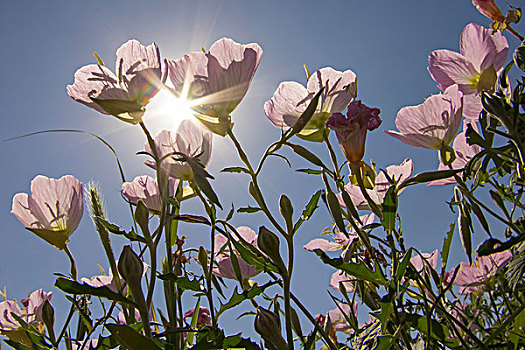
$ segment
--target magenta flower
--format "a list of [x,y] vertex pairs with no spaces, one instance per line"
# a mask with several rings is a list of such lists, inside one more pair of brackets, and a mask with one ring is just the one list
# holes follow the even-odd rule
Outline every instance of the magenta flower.
[[287,129],[293,126],[301,115],[306,109],[317,92],[323,87],[325,88],[321,96],[314,114],[310,121],[299,135],[319,142],[319,131],[323,130],[326,122],[332,114],[342,112],[348,105],[352,99],[356,97],[356,75],[350,70],[342,72],[337,71],[329,67],[325,67],[313,73],[309,79],[306,88],[302,85],[296,82],[290,81],[281,83],[271,99],[265,103],[264,108],[266,115],[275,126],[283,129]]
[[158,92],[161,86],[161,81],[165,80],[161,71],[161,60],[159,50],[155,43],[145,47],[136,40],[129,40],[118,49],[116,53],[117,58],[116,67],[117,77],[105,66],[98,64],[90,64],[79,69],[75,74],[75,80],[73,84],[67,86],[67,92],[73,99],[104,114],[113,115],[119,119],[132,124],[139,123],[144,113],[144,108],[152,97]]
[[[136,177],[132,182],[125,182],[122,186],[122,193],[128,200],[134,204],[137,204],[139,200],[142,200],[146,207],[152,212],[156,214],[160,213],[162,209],[162,200],[159,191],[157,181],[153,178],[146,175]],[[173,196],[177,188],[179,180],[170,177],[168,178],[169,196]]]
[[426,99],[424,103],[416,106],[404,107],[398,112],[395,123],[400,132],[394,131],[386,131],[386,133],[396,138],[409,145],[419,147],[439,150],[442,144],[448,145],[453,139],[457,132],[461,124],[462,118],[463,95],[458,89],[457,84],[447,88],[444,94],[433,95]]
[[350,163],[361,161],[364,155],[367,131],[371,131],[379,127],[382,121],[379,116],[380,110],[377,108],[370,108],[358,101],[354,101],[349,104],[346,117],[340,113],[334,113],[327,121],[326,126],[335,131],[340,146],[345,156]]
[[[215,247],[214,252],[216,255],[216,259],[215,259],[217,266],[214,266],[213,271],[214,274],[220,277],[231,279],[237,279],[232,263],[230,255],[231,253],[228,243],[228,238],[220,233],[215,236]],[[259,274],[261,271],[250,265],[240,257],[238,252],[233,248],[233,253],[236,254],[239,265],[242,280],[246,280]],[[248,227],[243,226],[236,229],[240,236],[248,243],[256,247],[257,247],[257,235],[253,230]],[[235,234],[231,237],[235,239]]]
[[[190,120],[186,119],[181,122],[176,132],[165,130],[161,132],[156,136],[154,141],[157,148],[157,152],[160,159],[164,158],[161,164],[161,168],[168,176],[178,179],[191,181],[193,178],[193,173],[188,163],[177,160],[182,156],[172,153],[177,152],[199,160],[201,164],[205,166],[209,163],[211,154],[212,140],[212,135],[210,131],[198,125]],[[156,169],[156,165],[154,161],[148,160],[144,163],[154,169]],[[145,144],[145,151],[150,154],[153,154],[149,144]]]
[[[475,155],[481,151],[481,147],[478,145],[468,145],[466,137],[465,132],[464,132],[457,135],[453,143],[453,148],[456,156],[455,160],[451,164],[452,169],[462,169]],[[427,184],[428,186],[435,185],[445,185],[449,184],[456,183],[455,177],[450,177],[450,178],[432,181]],[[449,167],[440,162],[438,170],[445,170],[450,169]],[[477,131],[476,123],[472,123],[473,127]]]
[[64,249],[68,241],[70,236],[78,226],[83,213],[83,198],[82,185],[80,181],[70,175],[63,176],[58,180],[39,175],[31,181],[31,195],[24,193],[19,193],[14,196],[13,200],[11,213],[15,215],[25,228],[59,249]]
[[[471,266],[466,262],[462,262],[459,267],[459,270],[453,282],[453,284],[461,287],[459,291],[460,294],[471,294],[483,290],[483,286],[497,273],[498,269],[512,257],[512,253],[508,250],[502,252],[480,257],[476,257],[472,266]],[[455,274],[455,268],[449,272],[450,279]]]
[[238,105],[246,94],[262,56],[262,48],[257,44],[253,43],[245,45],[240,44],[228,38],[222,38],[213,44],[208,53],[200,52],[193,52],[178,60],[168,61],[170,79],[175,88],[175,93],[183,98],[193,100],[193,107],[196,112],[207,116],[219,118],[227,118]]
[[[410,259],[410,261],[413,266],[416,270],[417,272],[421,272],[424,268],[429,266],[434,269],[436,268],[439,254],[438,250],[437,249],[431,253],[425,253],[417,254]],[[425,262],[422,262],[424,258]]]
[[[211,321],[211,315],[209,309],[205,307],[199,307],[199,309],[197,319],[197,328],[201,328],[205,326],[211,326],[212,322]],[[184,319],[190,318],[191,319],[192,318],[195,311],[195,309],[191,309],[184,314]]]
[[[312,252],[317,249],[319,249],[325,252],[331,252],[344,249],[344,247],[350,243],[355,239],[359,237],[352,228],[348,233],[349,237],[347,239],[346,235],[341,232],[337,232],[335,236],[335,242],[324,239],[317,238],[310,241],[302,247],[305,249]],[[364,226],[371,224],[375,218],[374,214],[367,215],[361,216],[361,221]]]
[[[399,165],[394,165],[388,166],[385,170],[391,179],[399,184],[411,177],[413,170],[413,163],[411,159],[406,159]],[[384,173],[382,172],[376,176],[374,187],[373,189],[367,189],[367,193],[373,201],[379,205],[381,205],[386,194],[391,185]],[[359,186],[350,183],[344,186],[346,192],[348,193],[355,207],[360,210],[370,210],[368,203],[363,194]],[[341,194],[337,194],[338,199],[341,206],[346,207]],[[400,194],[403,190],[403,189],[397,193]]]
[[30,325],[34,325],[39,329],[43,321],[42,316],[42,309],[46,300],[50,301],[52,296],[52,292],[45,292],[41,289],[40,289],[30,294],[28,298],[21,301],[24,307],[22,310],[16,300],[7,300],[0,303],[0,335],[7,337],[12,340],[23,343],[27,345],[31,343],[18,321],[10,314],[13,313]]

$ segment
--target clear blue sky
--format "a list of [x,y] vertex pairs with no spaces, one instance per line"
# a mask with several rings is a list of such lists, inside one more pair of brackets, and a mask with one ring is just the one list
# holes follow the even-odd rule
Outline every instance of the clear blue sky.
[[[252,160],[257,161],[268,144],[278,138],[279,132],[264,116],[263,103],[270,98],[280,82],[286,80],[306,81],[302,65],[307,64],[312,71],[328,65],[340,70],[352,69],[358,76],[359,97],[368,105],[381,108],[382,126],[368,136],[366,160],[373,158],[380,167],[397,164],[407,157],[414,159],[415,173],[438,168],[436,152],[407,146],[382,132],[394,128],[395,113],[403,106],[418,104],[438,90],[427,71],[427,56],[433,49],[445,48],[458,51],[460,33],[466,24],[473,21],[488,27],[489,21],[478,13],[468,0],[423,1],[419,0],[391,1],[127,1],[123,2],[81,1],[23,1],[4,1],[0,15],[0,30],[3,48],[0,62],[3,67],[1,94],[2,106],[0,140],[43,129],[80,129],[101,135],[115,147],[122,161],[128,179],[152,172],[142,165],[143,157],[134,155],[143,148],[144,141],[140,129],[100,114],[70,99],[64,88],[72,83],[74,71],[83,65],[96,62],[91,52],[96,50],[110,68],[114,67],[115,50],[128,39],[135,38],[146,44],[157,41],[163,57],[175,59],[188,52],[209,46],[224,35],[242,43],[257,42],[264,50],[262,60],[247,96],[233,115],[237,135]],[[0,219],[2,223],[0,251],[0,288],[7,287],[8,297],[20,299],[37,288],[52,289],[54,272],[69,272],[66,256],[24,229],[10,212],[13,194],[28,191],[31,179],[38,174],[56,178],[71,173],[85,183],[92,179],[99,183],[105,196],[110,221],[129,226],[129,209],[120,196],[120,180],[111,154],[98,142],[80,134],[47,134],[0,144],[0,151],[4,159],[0,191]],[[440,248],[443,236],[456,217],[444,202],[452,196],[452,187],[434,188],[421,186],[407,189],[399,200],[406,242],[426,252]],[[322,206],[297,237],[296,269],[292,288],[314,314],[334,308],[326,292],[333,269],[322,266],[316,257],[299,247],[317,236],[330,221],[326,209]],[[281,193],[286,192],[300,212],[312,193],[323,186],[318,178],[292,172],[307,165],[294,157],[292,171],[278,159],[269,160],[262,185],[270,203],[276,203]],[[246,177],[220,174],[219,169],[239,163],[231,143],[216,136],[209,171],[217,177],[213,183],[225,207],[253,204],[246,194]],[[78,262],[79,276],[88,277],[98,273],[97,264],[107,267],[101,246],[87,213],[71,239],[70,247]],[[209,247],[209,233],[193,226],[182,226],[182,233],[189,237],[189,245]],[[267,223],[258,215],[236,214],[234,224],[256,228]],[[453,263],[465,259],[456,235]],[[200,213],[198,203],[184,203],[183,212]],[[55,293],[53,305],[65,305],[62,295]],[[315,147],[323,159],[329,159],[322,148]],[[519,43],[507,35],[512,50]],[[520,0],[509,0],[510,5],[524,5]],[[486,237],[478,230],[475,243]],[[232,334],[240,324],[236,323],[228,329]],[[523,34],[525,26],[521,24],[515,28]],[[507,1],[498,1],[503,10]]]

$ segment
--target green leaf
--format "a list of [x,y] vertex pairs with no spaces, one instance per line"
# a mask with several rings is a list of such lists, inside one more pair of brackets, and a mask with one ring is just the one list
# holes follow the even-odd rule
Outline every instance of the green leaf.
[[249,174],[249,172],[246,168],[240,167],[228,167],[221,170],[221,172],[237,173],[241,173],[241,172]]
[[426,183],[432,181],[444,179],[454,176],[456,174],[460,173],[464,169],[448,169],[450,170],[433,171],[420,173],[413,177],[406,180],[398,186],[398,191],[405,187],[412,184],[417,183]]
[[250,206],[246,207],[242,207],[238,209],[237,210],[238,213],[254,213],[262,210],[262,209],[258,207],[253,207]]
[[515,63],[521,70],[525,72],[525,42],[524,42],[514,51],[513,56],[513,58]]
[[428,336],[434,339],[442,342],[446,345],[450,346],[457,343],[457,340],[449,340],[449,331],[447,327],[442,323],[435,320],[431,319],[430,326],[430,334],[428,334],[428,320],[427,316],[422,316],[415,314],[406,314],[405,322],[411,326],[411,327]]
[[340,205],[338,200],[335,194],[330,190],[328,190],[326,194],[326,197],[328,208],[335,222],[337,227],[341,232],[346,233],[346,230],[344,222]]
[[161,350],[152,340],[147,338],[141,334],[131,327],[126,325],[107,324],[106,327],[112,335],[116,338],[119,343],[125,347],[130,350]]
[[483,228],[488,234],[491,234],[490,228],[488,223],[480,207],[474,202],[470,202],[470,206],[472,210],[476,216],[480,224]]
[[318,190],[317,192],[313,194],[309,201],[302,212],[301,216],[297,221],[294,226],[294,232],[298,232],[297,231],[304,222],[310,219],[310,218],[318,207],[318,203],[322,193],[322,190]]
[[135,211],[134,216],[134,218],[137,223],[141,229],[145,237],[150,237],[149,226],[149,212],[146,206],[142,200],[138,200]]
[[204,168],[200,163],[191,157],[185,156],[186,161],[193,171],[193,175],[195,182],[199,188],[210,201],[218,206],[223,209],[217,196],[207,179],[208,178],[214,179]]
[[308,123],[314,114],[318,104],[320,96],[325,88],[323,86],[318,93],[314,96],[306,109],[301,115],[291,129],[290,133],[287,137],[287,139],[300,132]]
[[403,276],[410,261],[412,254],[412,248],[410,248],[405,254],[397,268],[395,279],[396,281],[400,281]]
[[341,192],[341,195],[346,207],[350,212],[353,217],[361,224],[362,224],[361,220],[355,206],[352,201],[348,193],[345,190]]
[[233,203],[232,202],[232,206],[229,212],[228,213],[226,218],[225,221],[228,221],[233,217],[235,210]]
[[380,301],[378,302],[381,308],[380,312],[377,312],[373,314],[380,322],[382,326],[382,327],[386,327],[387,322],[389,319],[393,311],[393,305],[391,300],[387,301]]
[[304,169],[298,169],[295,171],[313,175],[321,175],[323,171],[306,168]]
[[105,298],[109,300],[126,303],[137,307],[135,303],[121,294],[114,292],[105,286],[101,287],[93,287],[85,283],[81,284],[77,282],[64,278],[60,277],[55,281],[55,286],[64,292],[70,294],[77,295],[81,295],[85,294]]
[[520,338],[525,338],[525,310],[522,310],[515,318],[513,324],[513,332],[509,332],[509,339],[514,345],[514,349],[518,349],[519,342]]
[[90,99],[104,109],[108,113],[119,118],[121,118],[123,114],[137,114],[144,113],[144,108],[141,104],[127,100],[109,99],[100,99],[91,97]]
[[127,232],[123,230],[118,226],[114,224],[110,223],[101,217],[95,215],[94,219],[95,221],[103,226],[110,232],[114,234],[121,235],[122,235],[128,239],[128,240],[133,241],[144,243],[146,244],[147,240],[143,237],[139,235],[138,235],[133,231]]
[[294,152],[295,153],[313,164],[326,169],[326,167],[320,159],[313,153],[304,147],[300,145],[296,144],[287,143],[288,146],[291,147]]
[[332,259],[325,253],[319,249],[313,250],[321,259],[324,263],[334,267],[344,272],[361,280],[379,284],[385,286],[389,284],[385,279],[380,270],[380,267],[376,261],[375,264],[375,270],[371,270],[363,263],[347,263],[341,258],[336,258]]
[[390,186],[390,187],[385,195],[382,207],[382,211],[383,215],[381,221],[386,231],[392,232],[395,227],[396,222],[397,204],[397,190],[395,185]]
[[391,345],[394,338],[392,335],[380,335],[382,336],[377,336],[376,340],[377,342],[376,347],[373,349],[376,350],[387,350],[392,348]]
[[269,287],[277,283],[277,281],[271,281],[261,286],[254,285],[247,291],[238,292],[238,287],[236,286],[233,294],[229,301],[224,304],[221,304],[220,308],[216,316],[217,317],[227,310],[233,308],[241,303],[246,300],[250,300],[261,294]]
[[187,276],[178,276],[170,272],[170,273],[158,275],[157,277],[162,280],[166,280],[175,282],[180,289],[189,290],[199,292],[203,292],[204,288],[201,284],[197,279],[198,278],[191,279]]
[[453,224],[450,224],[450,228],[445,238],[444,239],[442,248],[441,253],[442,263],[443,265],[442,270],[445,271],[447,266],[448,259],[453,236],[455,229],[455,223],[451,223]]
[[458,228],[462,245],[466,254],[469,259],[469,261],[472,265],[472,237],[471,239],[472,231],[472,224],[471,219],[470,212],[461,205],[458,215]]
[[190,348],[190,350],[199,350],[222,349],[236,348],[240,349],[255,350],[260,350],[259,346],[248,338],[242,338],[242,333],[226,337],[225,338],[224,331],[220,330],[211,330],[207,333],[199,333],[199,339],[196,345]]
[[244,261],[250,265],[254,266],[258,269],[265,271],[270,271],[280,273],[280,269],[276,265],[270,261],[266,260],[266,258],[261,255],[259,255],[255,252],[255,248],[245,241],[238,241],[235,239],[230,239],[231,242],[234,246],[237,251],[241,256]]

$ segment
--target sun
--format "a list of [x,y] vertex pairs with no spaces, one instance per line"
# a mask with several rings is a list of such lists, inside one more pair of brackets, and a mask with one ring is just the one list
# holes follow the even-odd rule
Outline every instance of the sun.
[[194,112],[191,108],[190,102],[185,99],[175,96],[168,88],[162,88],[157,94],[149,103],[147,109],[147,120],[148,126],[154,134],[166,129],[171,131],[175,131],[182,120],[194,118]]

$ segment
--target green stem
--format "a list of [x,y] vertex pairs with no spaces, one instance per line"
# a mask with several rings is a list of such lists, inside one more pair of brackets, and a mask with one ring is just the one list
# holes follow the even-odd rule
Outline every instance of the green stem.
[[76,264],[74,258],[69,249],[67,245],[64,248],[64,250],[66,254],[70,261],[71,266],[70,271],[72,279],[75,281],[77,280],[77,271]]

